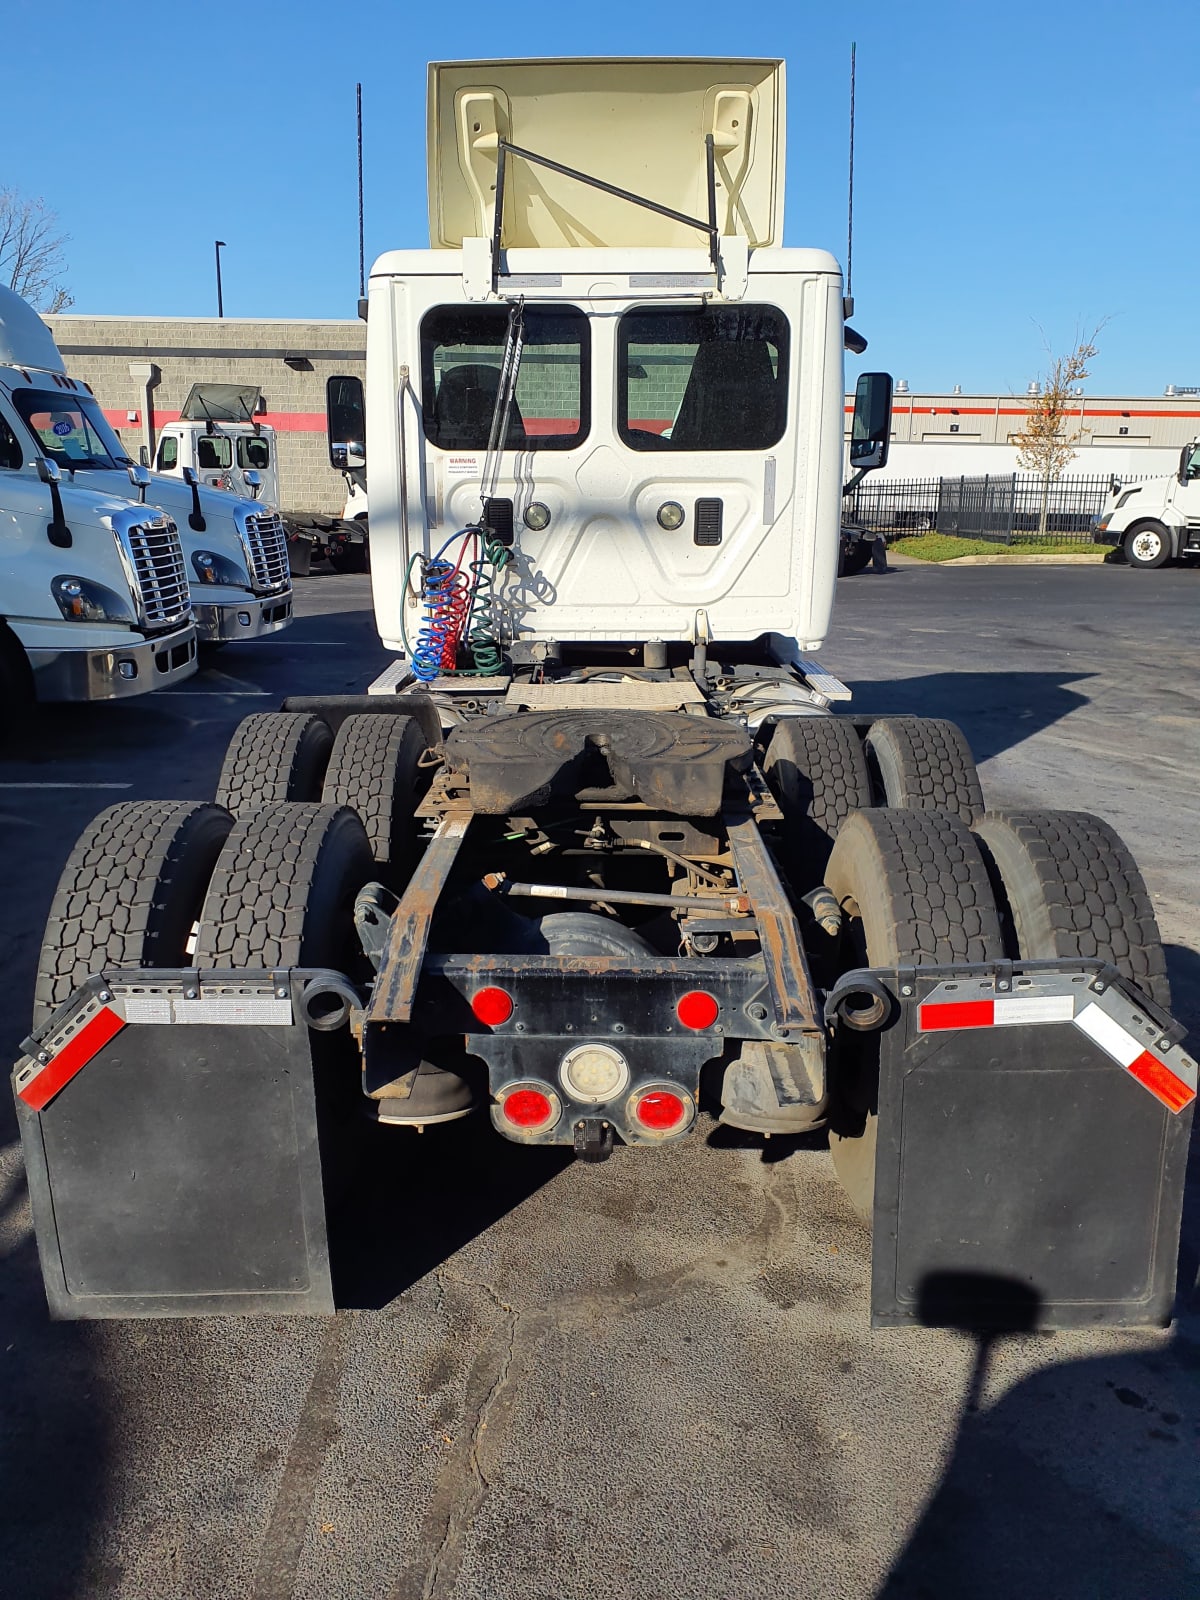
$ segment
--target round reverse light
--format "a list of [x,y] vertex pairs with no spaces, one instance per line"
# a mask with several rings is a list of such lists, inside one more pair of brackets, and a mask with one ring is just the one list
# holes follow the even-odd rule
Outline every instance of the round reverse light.
[[668,501],[658,508],[657,519],[660,526],[669,531],[674,531],[681,527],[685,519],[685,513],[683,508],[678,502]]
[[631,1097],[628,1106],[630,1121],[644,1133],[661,1136],[683,1131],[690,1123],[694,1114],[694,1104],[688,1096],[672,1087],[658,1085],[641,1089]]
[[720,1009],[717,1000],[709,993],[702,991],[691,991],[683,995],[677,1003],[676,1010],[678,1018],[682,1025],[694,1031],[701,1031],[710,1028],[716,1022]]
[[471,999],[471,1007],[478,1020],[488,1026],[496,1026],[508,1021],[514,1011],[514,1004],[510,994],[498,987],[487,987],[477,992]]
[[559,1120],[560,1108],[556,1095],[534,1086],[516,1086],[505,1094],[501,1102],[501,1111],[505,1120],[514,1127],[524,1132],[540,1132]]
[[542,531],[548,526],[551,520],[551,514],[549,508],[543,503],[534,501],[526,508],[523,514],[523,520],[526,526],[533,531]]
[[584,1044],[573,1049],[563,1057],[559,1070],[560,1080],[568,1093],[577,1101],[592,1103],[606,1102],[620,1094],[628,1085],[630,1074],[626,1060],[618,1050],[603,1044]]

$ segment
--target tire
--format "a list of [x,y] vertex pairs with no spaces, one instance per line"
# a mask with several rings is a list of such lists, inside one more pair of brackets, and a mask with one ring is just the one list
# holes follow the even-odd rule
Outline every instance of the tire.
[[238,818],[215,865],[200,916],[194,963],[198,968],[332,966],[354,976],[362,966],[353,926],[353,898],[374,873],[370,847],[359,817],[346,808],[284,802]]
[[864,738],[868,756],[879,779],[881,802],[887,806],[915,810],[949,811],[969,823],[985,811],[978,772],[967,740],[956,724],[943,720],[912,717],[887,717],[874,722]]
[[367,571],[366,547],[362,545],[348,544],[336,550],[331,547],[328,559],[335,573],[340,574],[361,574]]
[[100,813],[80,837],[63,870],[47,921],[35,986],[34,1027],[40,1026],[80,983],[105,966],[179,967],[192,964],[188,945],[215,862],[234,824],[227,810],[204,802],[154,802],[121,803]]
[[[968,827],[956,815],[935,810],[876,809],[859,811],[841,828],[826,870],[826,882],[847,914],[848,966],[931,965],[977,963],[1003,958],[1004,948],[1000,922],[984,858]],[[864,1035],[847,1044],[832,1091],[829,1143],[838,1179],[859,1216],[869,1221],[872,1216],[877,1138],[878,1035]]]
[[1169,1009],[1170,993],[1161,938],[1145,883],[1127,846],[1105,821],[1088,813],[1047,810],[987,812],[973,830],[982,845],[1004,919],[1009,955],[1016,959],[1106,959],[1162,1008]]
[[849,576],[859,574],[872,562],[872,547],[859,539],[849,550],[843,550],[839,565],[839,576]]
[[428,746],[416,719],[400,715],[366,713],[347,716],[339,729],[326,772],[321,799],[324,805],[347,806],[356,812],[365,828],[376,864],[406,875],[417,849],[413,812],[422,792],[422,770],[419,763]]
[[1159,568],[1172,558],[1173,550],[1173,540],[1170,532],[1161,522],[1150,520],[1135,524],[1126,534],[1123,547],[1128,564],[1132,567],[1149,570]]
[[236,729],[225,756],[217,788],[216,801],[236,815],[243,815],[268,805],[286,801],[310,801],[318,799],[333,743],[333,732],[321,717],[308,712],[265,712],[246,717]]
[[872,803],[870,774],[861,741],[853,725],[835,716],[792,717],[778,722],[762,770],[784,813],[784,864],[799,894],[820,883],[839,828],[853,812]]

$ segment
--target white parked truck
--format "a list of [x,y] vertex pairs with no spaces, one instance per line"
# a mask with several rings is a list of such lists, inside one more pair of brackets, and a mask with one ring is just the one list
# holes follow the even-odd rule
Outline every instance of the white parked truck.
[[270,425],[255,421],[262,392],[258,387],[234,384],[194,383],[189,390],[178,421],[162,425],[153,466],[157,473],[182,479],[186,468],[194,470],[202,484],[260,502],[263,506],[278,509],[281,504],[275,431]]
[[[143,499],[175,524],[184,550],[198,639],[203,645],[250,639],[286,628],[292,617],[292,595],[284,524],[275,509],[201,484],[195,468],[184,467],[180,479],[149,473]],[[87,384],[70,377],[49,332],[35,312],[10,290],[0,287],[0,316],[8,334],[0,362],[0,388],[16,415],[14,425],[23,453],[52,462],[74,485],[114,498],[129,494],[128,468],[133,465]]]
[[1096,526],[1095,541],[1120,546],[1131,567],[1156,568],[1175,558],[1200,557],[1200,439],[1183,446],[1176,475],[1146,479],[1128,485],[1115,478],[1108,501]]
[[[214,803],[118,806],[98,816],[73,853],[47,925],[34,1024],[13,1079],[51,1311],[69,1317],[332,1310],[325,1194],[330,1172],[406,1161],[414,1128],[442,1141],[448,1183],[471,1186],[479,1176],[456,1168],[458,1123],[475,1116],[518,1145],[564,1145],[585,1160],[646,1160],[715,1120],[761,1138],[826,1132],[837,1178],[873,1232],[872,1320],[1014,1327],[1155,1323],[1170,1318],[1196,1066],[1170,1013],[1162,947],[1138,867],[1107,824],[1081,811],[987,810],[966,739],[944,720],[838,712],[850,693],[815,660],[834,602],[843,482],[843,342],[857,350],[836,261],[821,249],[783,248],[784,80],[781,61],[634,60],[439,63],[429,77],[430,249],[386,253],[370,274],[367,394],[341,394],[330,440],[370,474],[375,624],[396,660],[365,695],[306,696],[246,719],[229,746]],[[884,464],[890,429],[890,378],[859,378],[850,449],[852,472]],[[117,942],[105,924],[81,937],[70,908],[93,881],[132,906]]]
[[141,694],[185,678],[196,670],[196,642],[183,552],[174,523],[156,508],[130,501],[150,481],[141,467],[123,471],[108,495],[69,481],[29,434],[7,378],[17,363],[55,373],[58,387],[67,383],[47,328],[18,297],[0,290],[0,687],[6,724],[23,702],[104,700]]

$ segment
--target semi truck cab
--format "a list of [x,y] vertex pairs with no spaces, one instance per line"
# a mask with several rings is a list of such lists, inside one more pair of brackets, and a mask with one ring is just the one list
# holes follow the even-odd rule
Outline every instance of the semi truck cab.
[[260,407],[261,391],[258,387],[230,384],[194,383],[186,398],[178,421],[161,427],[154,463],[155,472],[182,480],[186,468],[194,469],[202,485],[232,493],[278,510],[280,503],[276,437],[273,427],[255,420]]
[[[198,638],[204,644],[259,637],[286,627],[292,616],[292,595],[284,523],[272,507],[201,485],[195,468],[183,467],[181,478],[149,474],[144,501],[175,524],[184,552]],[[0,290],[0,313],[7,336],[0,364],[0,390],[13,411],[12,426],[23,458],[48,460],[75,486],[111,498],[127,497],[130,459],[85,382],[71,378],[49,332],[35,312],[10,290]]]
[[1108,502],[1097,524],[1095,534],[1097,542],[1121,546],[1130,566],[1156,569],[1172,559],[1200,556],[1200,438],[1187,443],[1181,450],[1178,470],[1174,476],[1149,479],[1127,485],[1114,478]]
[[[144,469],[134,467],[134,490],[125,471],[113,472],[107,495],[68,478],[31,433],[15,395],[28,394],[33,373],[44,373],[62,402],[77,400],[46,327],[16,294],[0,289],[0,675],[6,709],[31,695],[42,701],[103,700],[137,695],[181,680],[196,670],[196,642],[184,556],[174,522],[155,507],[130,501],[150,480]],[[21,363],[28,364],[16,385],[9,380]]]

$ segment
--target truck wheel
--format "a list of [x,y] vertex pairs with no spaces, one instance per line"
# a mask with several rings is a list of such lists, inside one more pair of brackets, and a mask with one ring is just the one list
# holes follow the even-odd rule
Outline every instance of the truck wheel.
[[956,724],[945,720],[910,717],[889,717],[876,720],[867,732],[865,742],[868,756],[879,778],[882,802],[888,806],[916,810],[945,810],[969,823],[984,812],[984,803],[977,769],[967,740]]
[[974,829],[982,845],[1006,927],[1011,957],[1023,959],[1104,959],[1166,1010],[1171,1005],[1162,941],[1144,881],[1128,848],[1107,822],[1089,813],[1048,810],[987,812]]
[[1128,563],[1134,567],[1148,569],[1160,568],[1171,558],[1173,543],[1170,532],[1162,523],[1155,521],[1146,521],[1137,524],[1128,531],[1124,543],[1124,550]]
[[200,915],[194,964],[199,968],[330,966],[354,976],[362,964],[353,925],[353,898],[373,874],[374,866],[366,834],[357,816],[346,808],[284,802],[238,818],[215,865]]
[[872,804],[870,776],[862,743],[853,725],[835,716],[790,717],[777,725],[764,762],[764,775],[777,798],[785,819],[784,863],[798,893],[818,884],[841,825],[853,811]]
[[870,564],[872,557],[872,546],[860,540],[847,550],[843,550],[839,565],[839,576],[855,575],[862,572]]
[[246,717],[236,729],[225,756],[217,788],[216,801],[238,816],[277,802],[314,800],[318,797],[333,743],[333,734],[327,723],[315,714],[299,712],[265,712]]
[[365,545],[346,544],[338,548],[330,547],[328,560],[336,574],[363,573],[367,571],[367,561]]
[[428,747],[417,720],[408,716],[366,713],[349,716],[343,722],[334,741],[321,798],[324,805],[347,806],[357,813],[367,833],[376,863],[403,875],[411,865],[416,846],[413,812],[422,792],[421,759]]
[[[957,816],[938,810],[880,809],[858,811],[841,829],[827,865],[825,880],[846,914],[847,970],[854,966],[928,965],[977,963],[1004,957],[1000,922],[983,856],[969,829]],[[836,1075],[832,1077],[829,1142],[836,1175],[855,1209],[867,1221],[872,1216],[877,1136],[878,1035],[864,1034],[848,1042],[840,1040]]]
[[80,837],[63,870],[47,922],[35,984],[34,1027],[40,1026],[80,983],[105,966],[180,967],[192,964],[188,945],[214,865],[234,823],[228,812],[208,802],[123,802],[100,813]]

